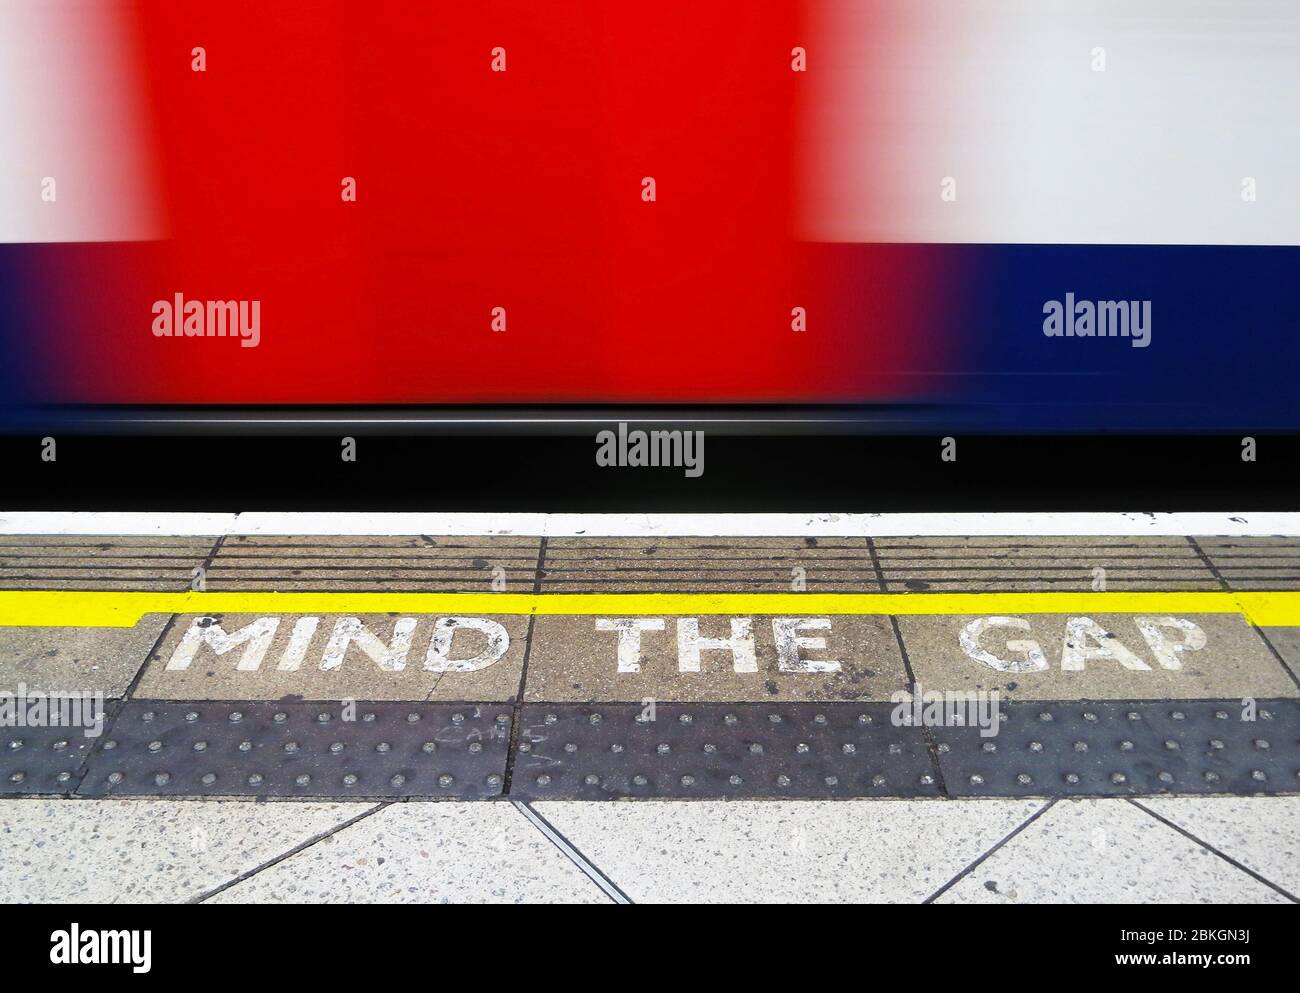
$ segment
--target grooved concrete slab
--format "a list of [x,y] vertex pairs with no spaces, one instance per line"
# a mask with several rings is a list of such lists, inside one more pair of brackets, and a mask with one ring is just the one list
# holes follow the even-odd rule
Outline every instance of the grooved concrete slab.
[[495,590],[531,593],[536,579],[540,538],[510,536],[454,537],[412,536],[232,536],[224,541],[208,571],[208,588],[215,591],[252,590],[489,592]]
[[0,690],[16,692],[19,683],[48,692],[99,692],[109,697],[123,695],[148,657],[169,619],[169,615],[145,615],[133,628],[106,628],[0,627]]
[[1104,581],[1107,590],[1218,590],[1222,586],[1191,543],[1180,537],[1013,537],[984,536],[964,538],[904,537],[874,539],[873,543],[888,592],[1085,591],[1099,588],[1097,582]]
[[1177,825],[1216,850],[1246,866],[1296,897],[1300,897],[1300,797],[1199,798],[1195,797],[1148,797],[1136,802]]
[[[906,671],[888,617],[840,616],[825,618],[738,617],[752,641],[752,671],[737,672],[737,655],[730,649],[709,649],[702,639],[733,639],[738,634],[730,616],[634,618],[539,616],[535,621],[525,694],[527,701],[640,701],[646,698],[691,701],[778,701],[888,700],[893,693],[907,687]],[[682,650],[683,619],[688,637],[699,647],[698,671],[682,671],[697,664],[693,655]],[[632,635],[612,627],[635,621],[644,628],[634,635],[639,647],[622,650],[619,646],[632,643]],[[785,652],[779,651],[778,638],[784,638]]]
[[556,537],[548,540],[541,576],[540,591],[553,593],[598,592],[674,591],[787,592],[802,590],[817,592],[870,592],[880,590],[866,538],[725,537],[599,538]]
[[1083,618],[1068,615],[1026,614],[1011,618],[975,616],[899,617],[898,622],[913,673],[925,690],[998,690],[1004,697],[1034,700],[1107,699],[1187,699],[1297,696],[1297,687],[1253,627],[1240,615],[1188,615],[1174,619],[1123,614],[1098,614]]
[[484,804],[394,804],[217,895],[211,902],[414,903],[609,903],[607,896],[512,806],[504,803]]
[[193,570],[204,562],[216,539],[209,537],[22,536],[0,534],[0,589],[149,590],[181,591],[189,588],[194,577]]
[[1235,590],[1289,590],[1300,589],[1300,540],[1293,538],[1211,538],[1196,538],[1198,544],[1217,573],[1228,587]]
[[797,902],[920,902],[1043,806],[1043,801],[1003,800],[958,803],[928,800],[822,802],[802,801],[720,801],[593,804],[578,802],[539,802],[533,807],[635,902]]
[[508,701],[518,695],[528,618],[514,615],[452,619],[426,614],[401,617],[393,615],[225,615],[181,615],[151,658],[134,697],[140,698],[188,699],[443,700]]
[[1127,802],[1111,800],[1061,800],[938,898],[938,903],[1287,903],[1287,898]]
[[240,801],[110,800],[94,801],[31,799],[0,803],[0,901],[101,903],[178,902],[192,899],[243,874],[373,806],[366,804],[327,803],[261,804]]

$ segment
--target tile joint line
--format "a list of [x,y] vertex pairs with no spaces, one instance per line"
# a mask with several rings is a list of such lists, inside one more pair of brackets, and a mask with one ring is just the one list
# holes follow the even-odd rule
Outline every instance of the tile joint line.
[[527,803],[517,800],[511,800],[515,808],[582,872],[614,902],[620,904],[632,904],[630,898],[585,856],[579,851],[541,815],[531,808]]

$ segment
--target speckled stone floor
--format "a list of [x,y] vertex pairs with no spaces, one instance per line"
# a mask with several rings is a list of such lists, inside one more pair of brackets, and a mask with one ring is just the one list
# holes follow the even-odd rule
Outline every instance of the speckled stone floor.
[[1300,797],[1034,800],[1011,799],[798,801],[466,802],[334,803],[135,799],[17,799],[0,801],[0,900],[7,902],[952,902],[1018,903],[1061,902],[1296,902],[1300,887]]

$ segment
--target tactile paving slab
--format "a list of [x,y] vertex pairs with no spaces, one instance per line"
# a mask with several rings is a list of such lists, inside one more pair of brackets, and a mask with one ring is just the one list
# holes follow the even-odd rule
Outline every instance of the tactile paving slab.
[[[89,714],[91,726],[40,726],[32,727],[0,725],[0,795],[49,794],[71,793],[79,784],[84,763],[111,724],[113,714],[120,701],[104,701],[102,710],[97,708]],[[94,714],[102,714],[103,722],[95,735]]]
[[1244,706],[1242,700],[1002,701],[998,733],[985,737],[977,727],[894,725],[895,706],[882,703],[788,703],[526,704],[513,713],[511,704],[369,701],[347,710],[338,702],[110,701],[103,735],[87,738],[80,727],[0,728],[0,795],[42,794],[341,798],[482,799],[508,795],[524,799],[921,797],[926,796],[1090,796],[1300,793],[1300,700],[1275,698]]
[[946,788],[953,796],[1095,796],[1171,794],[1268,794],[1300,792],[1300,700],[1256,700],[1251,721],[1241,701],[1127,701],[1011,702],[1002,704],[1003,723],[994,737],[981,737],[978,728],[938,727],[933,729]]
[[813,798],[940,795],[940,787],[923,732],[918,728],[892,726],[889,704],[658,704],[653,708],[624,704],[568,705],[540,704],[523,707],[510,791],[511,797],[603,799],[623,797],[795,797]]
[[340,703],[272,702],[128,702],[91,756],[79,795],[237,795],[278,797],[451,797],[463,799],[496,796],[502,791],[511,726],[510,707],[498,705],[360,702],[349,712]]

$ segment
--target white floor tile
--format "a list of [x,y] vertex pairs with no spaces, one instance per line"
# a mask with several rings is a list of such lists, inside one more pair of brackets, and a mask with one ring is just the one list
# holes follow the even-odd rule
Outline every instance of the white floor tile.
[[373,806],[365,803],[260,803],[216,800],[194,801],[139,799],[16,799],[0,801],[0,902],[169,902],[190,899],[252,869]]
[[977,800],[963,801],[921,800],[807,801],[652,801],[613,803],[543,802],[533,806],[635,902],[769,902],[918,901],[930,894],[1045,804],[1041,800]]
[[1300,796],[1279,797],[1162,797],[1140,798],[1139,803],[1296,896],[1300,896]]
[[938,903],[1224,903],[1287,902],[1280,894],[1122,799],[1061,800],[940,897]]
[[396,903],[578,902],[609,903],[605,894],[508,802],[415,802],[394,804],[217,895],[212,902]]

